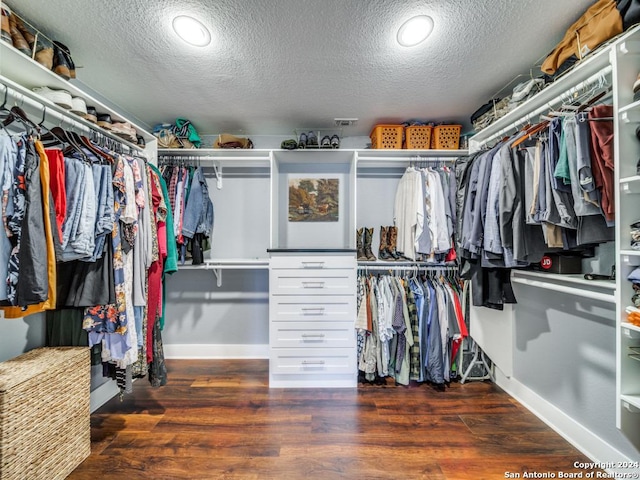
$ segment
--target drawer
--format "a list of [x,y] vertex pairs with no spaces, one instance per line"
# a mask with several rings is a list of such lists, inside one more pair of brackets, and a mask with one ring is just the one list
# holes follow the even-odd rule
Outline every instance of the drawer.
[[344,348],[356,348],[356,338],[354,326],[353,322],[272,322],[270,330],[270,338],[269,342],[272,347],[299,348],[315,348],[319,347]]
[[347,255],[341,256],[337,255],[331,256],[272,256],[270,260],[270,268],[275,269],[301,269],[310,270],[333,269],[355,269],[357,264],[355,255]]
[[356,295],[351,296],[331,297],[326,297],[318,296],[314,297],[306,296],[271,296],[269,304],[270,321],[320,321],[327,322],[331,321],[346,322],[350,322],[354,325],[357,312],[356,307]]
[[275,374],[306,374],[310,375],[327,374],[348,374],[356,372],[356,348],[324,348],[312,349],[288,348],[286,349],[272,349],[270,361],[270,373]]
[[270,274],[269,286],[271,295],[355,295],[357,286],[355,270],[349,269],[317,270],[283,269],[272,270]]

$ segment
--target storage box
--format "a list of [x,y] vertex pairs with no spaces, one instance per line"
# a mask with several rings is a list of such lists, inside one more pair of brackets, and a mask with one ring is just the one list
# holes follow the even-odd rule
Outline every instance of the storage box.
[[539,264],[535,264],[534,267],[536,270],[560,274],[578,274],[582,273],[582,256],[561,254],[555,253],[545,254]]
[[432,132],[432,126],[410,126],[405,128],[405,149],[430,149],[431,144]]
[[377,125],[370,134],[373,149],[402,149],[404,128],[402,125]]
[[431,146],[432,149],[437,149],[454,150],[459,149],[460,136],[461,130],[461,125],[440,125],[433,128]]
[[90,353],[87,347],[56,347],[36,349],[0,364],[0,480],[15,480],[64,479],[90,454]]

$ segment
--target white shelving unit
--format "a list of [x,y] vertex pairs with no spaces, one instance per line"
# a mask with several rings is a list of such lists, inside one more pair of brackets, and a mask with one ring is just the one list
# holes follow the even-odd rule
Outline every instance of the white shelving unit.
[[633,305],[631,298],[634,292],[631,283],[627,278],[630,272],[640,264],[640,253],[630,249],[630,225],[640,219],[640,176],[637,169],[637,163],[640,156],[640,142],[636,136],[636,129],[640,124],[640,102],[633,100],[633,86],[640,69],[640,33],[635,31],[615,44],[610,55],[613,68],[614,104],[615,179],[617,186],[615,199],[616,205],[616,259],[617,282],[616,315],[617,322],[616,335],[617,364],[616,379],[618,403],[616,413],[617,426],[639,450],[640,448],[640,361],[630,356],[633,352],[632,348],[640,349],[640,328],[628,322],[626,308]]

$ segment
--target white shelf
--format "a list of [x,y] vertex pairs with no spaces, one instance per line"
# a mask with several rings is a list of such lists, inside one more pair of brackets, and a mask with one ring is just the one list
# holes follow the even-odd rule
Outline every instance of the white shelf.
[[640,410],[640,395],[621,394],[619,399],[623,402],[625,402],[639,410]]
[[235,270],[246,269],[268,269],[269,263],[269,258],[263,258],[261,259],[215,259],[205,260],[204,263],[197,265],[179,265],[179,270],[192,270],[231,269]]
[[621,322],[621,328],[624,329],[628,329],[628,330],[640,333],[640,327],[632,324],[628,322]]
[[640,111],[640,100],[634,102],[619,109],[618,112],[620,115],[636,110]]
[[[74,97],[82,97],[88,106],[94,106],[98,113],[109,113],[113,121],[128,121],[144,139],[148,142],[156,138],[140,126],[132,122],[120,113],[85,92],[72,81],[66,80],[25,55],[6,42],[0,42],[0,71],[3,76],[30,90],[37,87],[46,86],[52,89],[63,89],[67,91]],[[84,120],[78,116],[68,113],[69,116]],[[104,130],[98,127],[99,132]]]
[[620,189],[621,193],[631,194],[635,194],[640,193],[640,176],[638,175],[622,178],[620,180]]
[[[595,287],[595,288],[611,290],[613,296],[613,292],[617,288],[614,280],[588,280],[584,278],[584,274],[560,274],[522,270],[512,270],[512,278],[517,278],[544,279],[545,281],[562,283],[584,287]],[[551,286],[549,288],[553,289],[555,287]]]
[[216,163],[222,166],[256,167],[265,167],[270,165],[271,154],[271,150],[263,149],[162,149],[158,148],[158,159],[165,157],[169,157],[173,159],[182,159],[191,161],[202,162],[203,165],[207,163]]

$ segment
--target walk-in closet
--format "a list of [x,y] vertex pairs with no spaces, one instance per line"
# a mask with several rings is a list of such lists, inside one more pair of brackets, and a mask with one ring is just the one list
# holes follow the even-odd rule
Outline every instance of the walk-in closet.
[[439,2],[265,0],[214,2],[92,2],[2,0],[0,50],[0,178],[3,227],[0,231],[0,480],[127,478],[153,479],[418,478],[455,480],[513,478],[640,478],[640,2],[623,0]]

